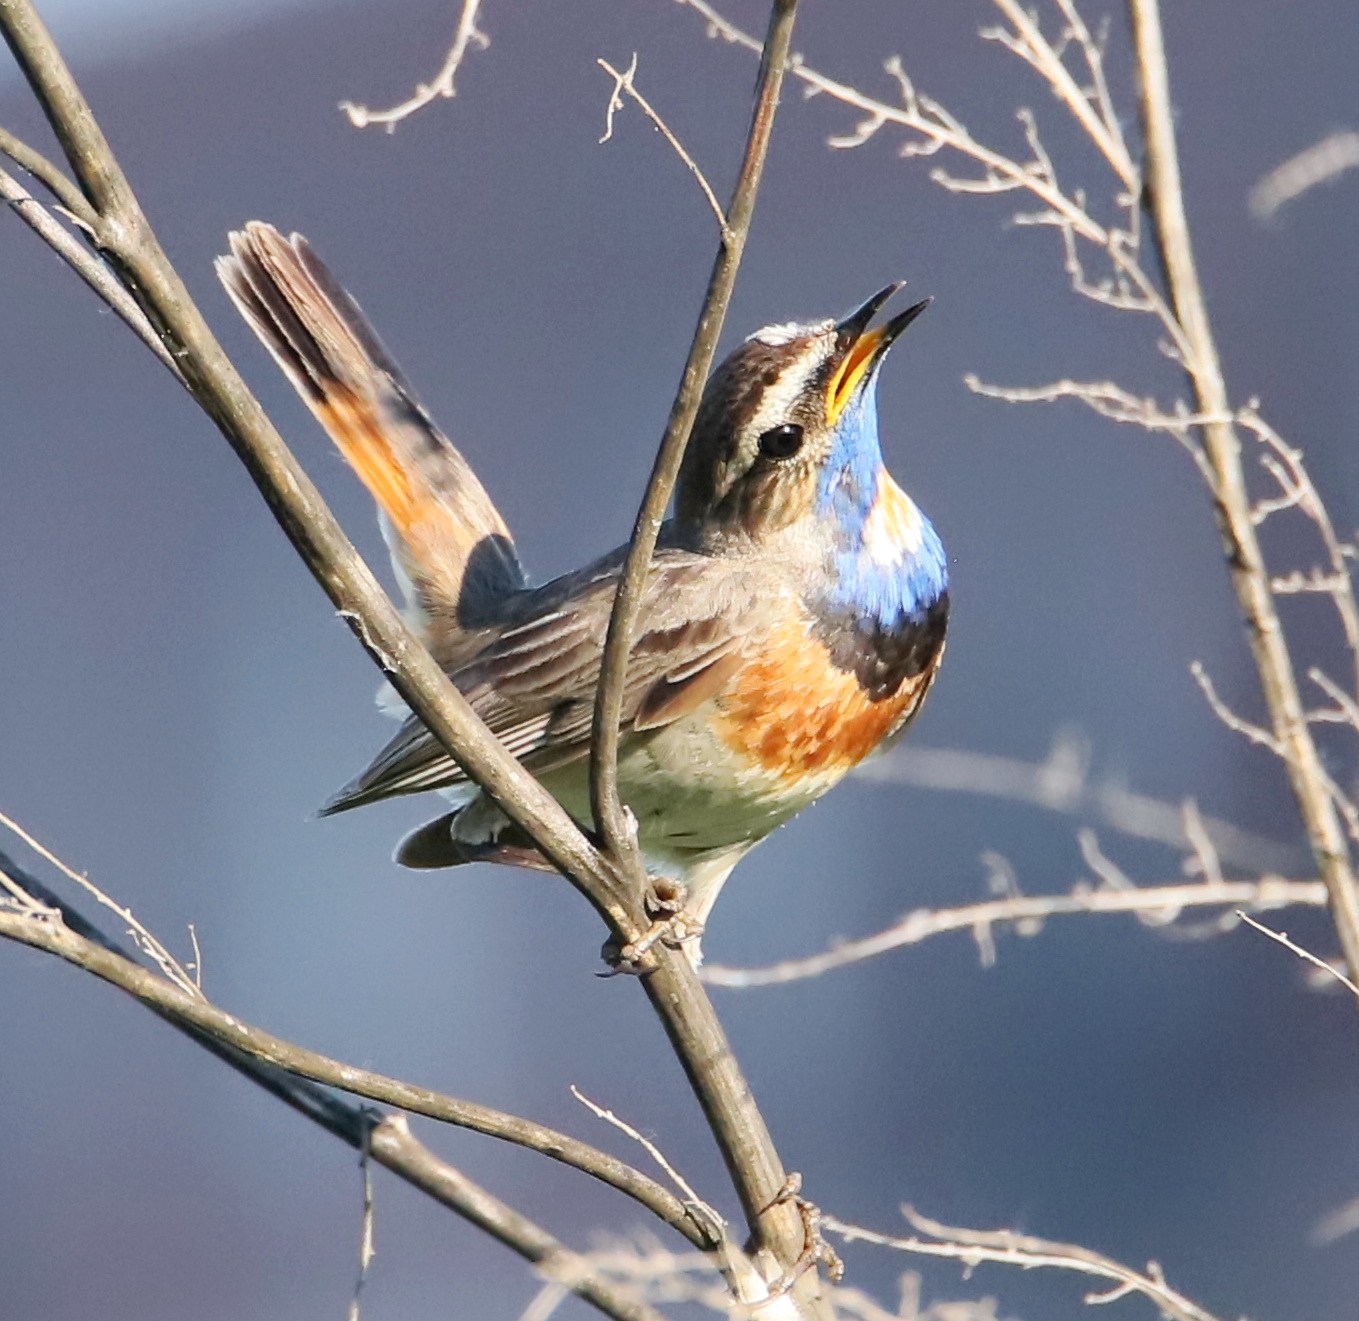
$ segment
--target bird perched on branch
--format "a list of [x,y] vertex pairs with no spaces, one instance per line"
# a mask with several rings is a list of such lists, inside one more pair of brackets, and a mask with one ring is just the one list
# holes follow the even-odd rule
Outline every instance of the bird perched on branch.
[[[618,770],[621,796],[634,814],[649,870],[682,886],[685,947],[697,962],[698,935],[723,882],[746,852],[904,729],[924,701],[943,652],[948,607],[946,558],[933,527],[882,466],[874,386],[887,350],[927,304],[918,303],[874,328],[872,319],[901,286],[894,283],[840,322],[772,325],[756,332],[719,365],[707,387],[650,573],[627,669]],[[303,238],[255,221],[230,237],[231,254],[218,260],[218,272],[233,300],[375,498],[417,628],[437,660],[488,726],[585,827],[590,823],[588,768],[592,712],[607,624],[626,547],[539,587],[528,586],[509,529],[463,456],[433,424],[360,311]],[[362,773],[325,805],[325,816],[396,795],[439,790],[453,808],[399,843],[396,861],[416,869],[531,858],[532,846],[413,715]]]

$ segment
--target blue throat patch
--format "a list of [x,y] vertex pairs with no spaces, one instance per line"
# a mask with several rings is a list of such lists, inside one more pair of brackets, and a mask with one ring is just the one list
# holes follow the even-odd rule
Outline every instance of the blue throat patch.
[[943,547],[930,521],[921,513],[920,547],[914,554],[906,554],[897,566],[880,564],[864,545],[865,529],[875,500],[882,461],[877,420],[875,375],[846,406],[837,426],[834,448],[820,479],[817,501],[818,513],[835,524],[834,585],[826,603],[889,632],[920,623],[947,590],[947,566]]

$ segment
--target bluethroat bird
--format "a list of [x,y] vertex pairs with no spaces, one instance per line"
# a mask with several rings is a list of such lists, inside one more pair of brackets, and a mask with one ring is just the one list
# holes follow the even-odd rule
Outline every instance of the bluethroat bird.
[[[835,784],[861,759],[895,739],[921,707],[943,653],[948,606],[946,560],[935,529],[882,465],[875,398],[877,374],[892,343],[927,305],[920,302],[874,328],[874,316],[902,286],[893,283],[840,322],[768,325],[731,353],[709,380],[651,570],[627,671],[619,765],[620,794],[635,816],[649,870],[682,886],[689,935],[697,936],[730,870],[752,847]],[[592,710],[605,631],[626,546],[542,586],[529,586],[506,524],[463,456],[433,424],[357,306],[302,238],[254,221],[232,236],[218,271],[234,302],[375,498],[413,621],[432,653],[490,728],[584,826],[589,824],[588,763]],[[453,808],[399,843],[395,860],[412,868],[440,868],[478,860],[525,863],[533,848],[411,715],[370,766],[323,807],[324,816],[398,795],[438,789]],[[684,946],[697,963],[697,939]]]

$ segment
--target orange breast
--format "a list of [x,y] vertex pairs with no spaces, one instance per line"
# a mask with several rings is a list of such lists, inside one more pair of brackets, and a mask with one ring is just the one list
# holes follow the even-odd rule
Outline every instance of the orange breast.
[[893,696],[877,702],[870,701],[854,675],[834,668],[825,647],[799,619],[776,631],[760,655],[746,664],[731,686],[717,700],[725,718],[722,734],[726,744],[791,783],[808,777],[837,779],[874,750],[882,739],[897,729],[921,701],[932,677],[933,668],[905,681]]

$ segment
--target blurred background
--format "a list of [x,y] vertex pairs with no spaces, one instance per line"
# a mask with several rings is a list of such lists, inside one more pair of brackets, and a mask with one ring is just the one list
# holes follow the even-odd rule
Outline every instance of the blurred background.
[[[634,1157],[569,1097],[571,1082],[654,1137],[700,1191],[734,1213],[715,1150],[637,986],[595,978],[601,929],[569,886],[497,869],[414,875],[388,861],[394,841],[433,805],[410,799],[319,822],[313,811],[389,734],[371,702],[378,676],[299,563],[219,435],[136,342],[20,224],[0,232],[0,807],[123,902],[185,958],[195,925],[209,995],[245,1019],[337,1057],[541,1119]],[[435,72],[453,30],[449,0],[370,4],[299,0],[67,0],[46,11],[172,258],[354,538],[387,571],[367,498],[232,311],[210,271],[228,229],[257,216],[305,232],[364,305],[429,406],[482,474],[540,580],[623,541],[666,416],[715,245],[712,220],[690,177],[632,107],[600,146],[609,82],[594,61],[639,59],[639,85],[727,195],[746,121],[755,62],[669,0],[484,6],[490,48],[467,59],[458,92],[390,134],[349,127],[337,102],[393,103]],[[1166,939],[1125,917],[1053,920],[1035,939],[1002,938],[994,968],[959,934],[796,985],[715,995],[787,1164],[828,1212],[891,1232],[903,1200],[944,1221],[1079,1241],[1137,1266],[1155,1257],[1176,1285],[1219,1316],[1313,1321],[1357,1315],[1359,1235],[1318,1246],[1314,1225],[1359,1194],[1359,1027],[1352,1002],[1308,989],[1302,964],[1246,928],[1205,942]],[[1074,405],[1018,408],[970,395],[964,372],[1009,385],[1105,376],[1170,400],[1180,385],[1145,324],[1073,298],[1054,234],[1012,226],[1006,200],[947,197],[886,133],[856,152],[827,149],[855,114],[792,91],[779,125],[727,342],[769,321],[840,314],[896,277],[936,302],[892,358],[880,391],[887,463],[937,523],[950,554],[955,609],[947,663],[911,743],[1042,761],[1059,729],[1080,730],[1102,775],[1239,823],[1308,869],[1279,767],[1217,724],[1188,676],[1196,658],[1247,715],[1260,709],[1204,491],[1174,442],[1103,422]],[[6,945],[0,964],[0,1316],[303,1321],[344,1316],[357,1270],[362,1184],[354,1155],[111,990],[49,957]],[[1346,0],[1169,3],[1166,18],[1191,218],[1231,386],[1301,446],[1341,528],[1356,526],[1359,174],[1305,196],[1264,227],[1246,206],[1251,185],[1282,160],[1355,118],[1359,23]],[[902,786],[883,773],[846,784],[754,853],[727,887],[704,945],[711,962],[756,964],[878,929],[912,907],[960,905],[987,896],[983,851],[1003,852],[1030,893],[1062,892],[1084,874],[1072,820],[1019,804]],[[795,44],[817,68],[890,99],[881,61],[892,53],[982,139],[1023,150],[1013,108],[1032,104],[1072,186],[1106,187],[1048,93],[975,29],[996,19],[989,5],[807,0]],[[516,1317],[536,1288],[518,1259],[379,1171],[367,1321]],[[643,1224],[636,1207],[574,1173],[485,1139],[417,1124],[435,1148],[578,1248]],[[1059,1321],[1085,1314],[1082,1280],[989,1267],[975,1273],[851,1248],[850,1281],[891,1300],[899,1270],[922,1269],[927,1300],[998,1295],[1000,1316]],[[1175,878],[1177,853],[1104,835],[1105,848],[1141,883]],[[32,141],[49,141],[16,73],[0,70],[0,122]],[[1295,911],[1280,922],[1322,955],[1335,949],[1324,917]],[[1320,605],[1289,611],[1325,660],[1331,624]],[[758,30],[762,4],[729,0],[731,17]],[[1308,562],[1285,538],[1273,542],[1283,568]],[[1133,118],[1124,59],[1113,60],[1118,93]]]

